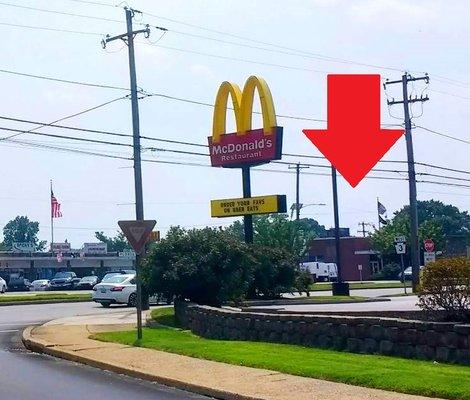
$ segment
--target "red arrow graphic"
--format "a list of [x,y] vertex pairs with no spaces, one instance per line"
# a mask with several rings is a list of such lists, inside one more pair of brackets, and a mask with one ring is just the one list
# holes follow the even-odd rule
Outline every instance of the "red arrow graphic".
[[356,187],[359,183],[404,133],[404,129],[380,129],[380,75],[328,75],[327,130],[317,130],[305,129],[303,132],[349,183],[352,187]]

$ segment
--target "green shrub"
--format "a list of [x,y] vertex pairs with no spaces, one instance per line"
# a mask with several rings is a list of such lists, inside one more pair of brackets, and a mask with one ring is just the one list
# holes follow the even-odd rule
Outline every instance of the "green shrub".
[[182,300],[186,299],[196,303],[217,306],[227,302],[238,302],[246,298],[277,298],[284,292],[292,292],[299,269],[296,259],[290,252],[282,248],[257,245],[248,245],[236,238],[231,234],[222,230],[209,228],[188,230],[175,227],[170,229],[165,239],[154,246],[142,267],[142,274],[145,285],[151,295],[170,300],[176,298]]
[[448,259],[442,259],[429,264],[422,270],[422,274],[419,298],[419,305],[423,310],[430,311],[445,310],[448,318],[460,320],[470,320],[470,259],[464,258],[450,258]]
[[163,241],[157,244],[144,263],[143,268],[143,278],[148,288],[150,294],[155,294],[170,299],[176,297],[207,305],[218,306],[227,301],[237,301],[243,298],[246,293],[252,277],[252,269],[253,261],[247,245],[239,241],[229,234],[219,230],[207,228],[199,230],[195,229],[187,231],[178,227],[172,227]]

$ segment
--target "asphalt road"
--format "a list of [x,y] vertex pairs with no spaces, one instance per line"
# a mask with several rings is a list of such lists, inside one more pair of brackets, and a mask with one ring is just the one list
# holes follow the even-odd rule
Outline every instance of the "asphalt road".
[[164,400],[205,399],[209,398],[160,385],[131,378],[43,355],[32,353],[24,349],[21,343],[20,335],[22,330],[25,326],[42,323],[52,319],[80,315],[116,312],[121,312],[127,308],[116,307],[108,311],[93,303],[73,303],[69,304],[27,305],[0,307],[0,399],[17,400],[36,400],[40,399],[57,400],[114,400],[119,399],[148,400]]

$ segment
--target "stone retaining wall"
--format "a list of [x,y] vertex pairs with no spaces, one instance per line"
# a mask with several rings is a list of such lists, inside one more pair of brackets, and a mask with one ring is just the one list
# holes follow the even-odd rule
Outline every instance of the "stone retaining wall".
[[180,302],[175,304],[176,317],[184,327],[201,336],[215,339],[264,341],[343,350],[358,353],[375,353],[410,358],[426,359],[470,365],[470,324],[463,324],[444,322],[426,322],[391,318],[326,315],[286,315],[236,311]]

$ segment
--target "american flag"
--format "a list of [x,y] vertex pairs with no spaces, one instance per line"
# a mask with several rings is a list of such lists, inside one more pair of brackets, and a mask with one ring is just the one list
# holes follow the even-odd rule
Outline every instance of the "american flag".
[[54,195],[52,191],[51,192],[51,217],[54,218],[58,218],[62,217],[62,214],[60,209],[61,205],[60,204]]

